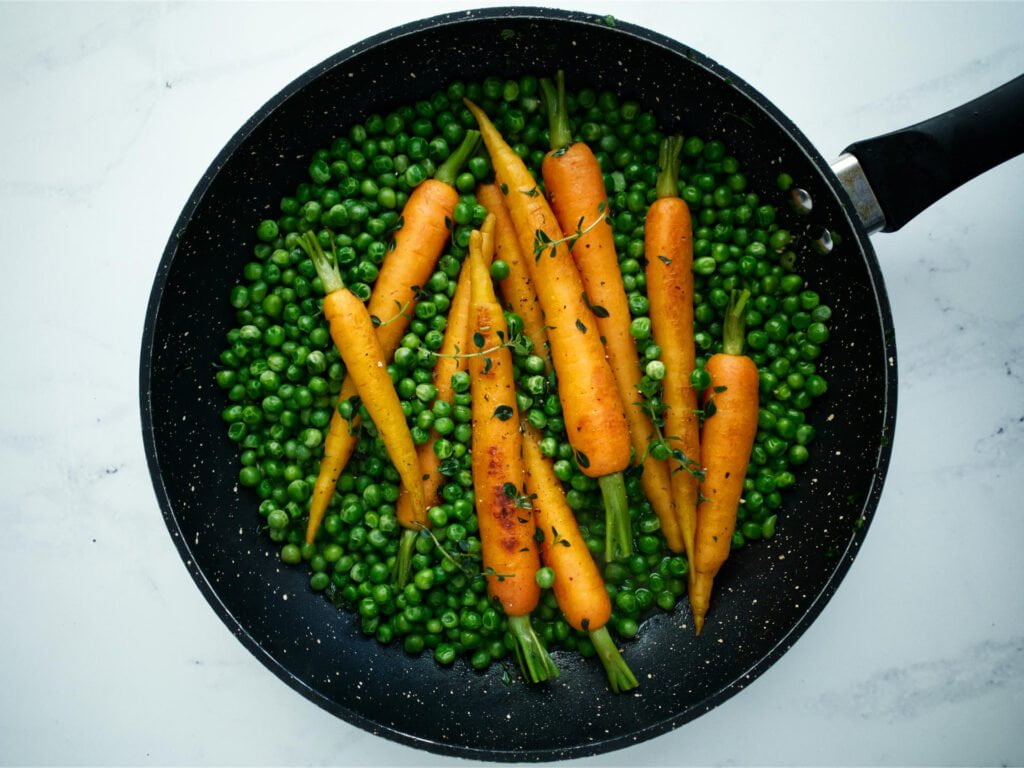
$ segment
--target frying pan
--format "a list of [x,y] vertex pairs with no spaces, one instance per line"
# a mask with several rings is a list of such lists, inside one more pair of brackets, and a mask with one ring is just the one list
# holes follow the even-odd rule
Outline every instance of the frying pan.
[[[893,329],[884,284],[868,236],[874,230],[894,231],[947,191],[1024,149],[1024,83],[1020,78],[973,103],[909,129],[851,145],[834,170],[791,122],[761,95],[722,66],[676,41],[630,24],[559,10],[507,8],[450,14],[416,22],[365,40],[317,65],[278,93],[235,134],[198,183],[172,232],[155,277],[144,330],[140,370],[140,404],[149,468],[165,522],[194,581],[226,625],[257,658],[294,689],[326,710],[372,733],[432,752],[496,761],[550,761],[607,752],[656,736],[699,716],[750,684],[798,640],[836,590],[868,532],[888,465],[895,418],[897,372]],[[811,461],[801,468],[799,486],[787,492],[776,536],[733,557],[716,581],[714,612],[699,640],[687,627],[686,607],[651,617],[623,652],[643,686],[633,696],[608,694],[600,665],[560,653],[561,679],[543,687],[503,681],[499,666],[479,674],[460,662],[448,669],[363,637],[351,617],[308,590],[306,573],[278,566],[269,541],[258,531],[255,498],[236,487],[236,447],[226,439],[219,414],[225,402],[211,375],[234,315],[226,298],[250,252],[253,226],[303,176],[311,153],[360,116],[425,97],[451,80],[550,73],[564,68],[569,83],[610,89],[653,110],[663,128],[722,139],[742,163],[752,189],[777,194],[789,227],[809,246],[800,250],[798,270],[832,307],[831,339],[818,363],[831,388],[807,414],[818,430]],[[791,200],[774,191],[779,171],[789,172],[800,192]]]

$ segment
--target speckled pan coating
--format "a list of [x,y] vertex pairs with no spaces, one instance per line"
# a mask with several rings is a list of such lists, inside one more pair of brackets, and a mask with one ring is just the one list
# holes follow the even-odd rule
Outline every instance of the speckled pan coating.
[[[197,185],[170,238],[156,274],[144,331],[139,384],[144,436],[154,486],[167,526],[193,578],[225,624],[270,670],[317,705],[372,733],[433,752],[498,761],[550,761],[611,751],[677,728],[745,688],[794,643],[831,597],[859,548],[878,500],[889,457],[895,417],[896,369],[890,312],[873,250],[826,163],[797,129],[758,93],[719,65],[678,43],[646,30],[594,16],[537,9],[491,9],[432,18],[371,38],[321,63],[274,96],[229,142]],[[663,127],[723,139],[749,175],[752,189],[774,191],[776,174],[784,169],[811,195],[813,210],[789,225],[815,234],[828,227],[841,237],[830,255],[803,254],[799,269],[833,308],[832,335],[820,364],[831,389],[808,413],[818,430],[812,461],[801,469],[799,487],[787,492],[775,538],[737,553],[721,573],[704,635],[694,639],[686,605],[648,621],[623,653],[642,684],[637,693],[617,697],[607,691],[601,665],[558,653],[562,677],[551,685],[527,687],[512,669],[513,683],[503,684],[499,664],[481,675],[460,661],[450,669],[360,636],[351,618],[308,590],[305,571],[280,566],[274,546],[258,531],[255,499],[237,486],[237,455],[220,419],[223,397],[211,373],[233,319],[227,296],[252,248],[254,227],[305,174],[309,153],[328,144],[337,131],[368,114],[422,98],[456,78],[549,73],[564,67],[570,86],[608,87],[653,109]]]

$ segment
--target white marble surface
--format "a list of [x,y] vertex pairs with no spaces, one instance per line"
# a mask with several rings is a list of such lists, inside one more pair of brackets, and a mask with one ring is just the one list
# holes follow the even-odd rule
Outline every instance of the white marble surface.
[[[453,762],[368,735],[322,712],[273,676],[233,638],[196,589],[164,528],[142,451],[137,389],[140,334],[151,282],[174,220],[204,169],[238,126],[283,85],[339,49],[402,21],[486,3],[394,3],[0,4],[0,209],[3,275],[0,314],[7,341],[0,387],[0,513],[4,517],[0,545],[0,762],[7,764],[268,765],[440,765]],[[872,530],[839,592],[795,647],[748,689],[685,728],[634,747],[586,761],[594,765],[1002,765],[1024,763],[1024,288],[1024,160],[1018,159],[955,192],[898,233],[874,238],[892,302],[901,368],[898,420],[891,470]],[[674,36],[722,62],[769,97],[831,158],[849,142],[905,125],[978,95],[1024,71],[1024,3],[609,3],[558,3],[617,16]]]

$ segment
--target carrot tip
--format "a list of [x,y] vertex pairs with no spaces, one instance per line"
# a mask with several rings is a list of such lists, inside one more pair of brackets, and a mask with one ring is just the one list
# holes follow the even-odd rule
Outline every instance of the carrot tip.
[[698,636],[700,635],[704,625],[705,618],[703,614],[694,614],[694,619],[695,635]]

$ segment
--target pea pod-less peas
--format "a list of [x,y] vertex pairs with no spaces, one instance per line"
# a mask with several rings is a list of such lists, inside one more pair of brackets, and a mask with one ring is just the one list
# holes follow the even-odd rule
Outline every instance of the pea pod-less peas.
[[[321,314],[322,284],[299,242],[309,232],[334,245],[343,280],[360,299],[369,296],[411,190],[431,176],[476,125],[462,99],[478,103],[536,175],[549,144],[537,77],[530,74],[515,80],[491,78],[475,83],[456,82],[414,103],[389,105],[340,130],[330,145],[313,151],[306,175],[280,199],[277,213],[253,220],[252,251],[226,298],[236,316],[213,376],[224,394],[225,437],[238,447],[237,477],[252,502],[253,514],[287,566],[306,569],[310,588],[354,616],[363,634],[445,666],[461,661],[480,671],[512,657],[507,619],[488,597],[473,499],[469,374],[453,376],[451,401],[439,400],[433,375],[455,287],[472,232],[488,214],[473,194],[478,184],[494,180],[486,152],[469,159],[453,185],[459,194],[447,248],[422,286],[406,331],[388,366],[414,441],[425,445],[431,436],[445,481],[409,556],[409,579],[399,588],[392,577],[401,532],[396,513],[401,481],[362,402],[336,399],[346,372]],[[755,546],[786,525],[785,492],[799,483],[804,463],[813,459],[816,426],[811,406],[829,390],[819,365],[833,315],[826,299],[800,276],[800,263],[811,253],[779,191],[788,179],[755,190],[739,159],[716,137],[691,135],[686,125],[663,125],[639,103],[570,82],[565,104],[574,140],[588,142],[600,165],[641,373],[638,388],[651,412],[660,413],[665,366],[652,332],[644,269],[644,215],[656,195],[658,147],[667,132],[684,134],[678,178],[679,195],[689,205],[693,221],[696,367],[690,383],[699,390],[708,385],[704,362],[721,347],[723,313],[734,288],[751,291],[744,318],[746,348],[759,369],[760,415],[732,547]],[[624,476],[635,551],[618,562],[604,562],[605,531],[600,487],[581,470],[566,435],[555,375],[523,336],[521,318],[507,313],[519,411],[541,436],[538,445],[562,483],[587,547],[601,566],[613,607],[608,629],[622,641],[635,637],[652,611],[686,611],[688,561],[669,550],[634,469]],[[346,419],[363,419],[353,457],[340,477],[317,538],[306,544],[305,528],[327,427],[335,406]],[[538,574],[543,596],[533,615],[537,634],[549,647],[594,656],[593,643],[561,617],[546,572]],[[490,276],[499,281],[507,277],[507,265],[495,261]]]

